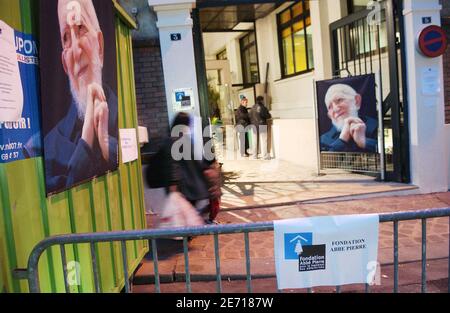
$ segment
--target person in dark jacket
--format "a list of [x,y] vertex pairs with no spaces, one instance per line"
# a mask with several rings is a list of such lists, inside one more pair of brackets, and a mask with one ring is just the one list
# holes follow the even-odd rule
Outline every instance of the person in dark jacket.
[[156,187],[160,188],[165,187],[167,196],[171,192],[180,192],[197,210],[199,214],[203,215],[209,211],[209,202],[211,198],[211,185],[209,180],[205,173],[210,168],[213,161],[201,160],[195,160],[192,147],[193,146],[190,134],[190,117],[187,113],[181,112],[175,118],[172,124],[171,131],[171,135],[164,143],[158,152],[151,161],[146,174],[148,184],[154,188]]
[[258,96],[256,100],[256,104],[252,108],[250,112],[250,119],[251,123],[254,127],[252,128],[253,134],[253,143],[252,147],[253,153],[253,158],[258,159],[258,145],[261,149],[262,157],[266,160],[270,160],[270,155],[268,149],[268,120],[272,118],[271,114],[267,108],[264,104],[264,97]]
[[236,111],[235,117],[236,123],[236,131],[238,139],[240,157],[244,157],[248,156],[247,150],[248,144],[246,133],[247,132],[246,128],[250,125],[250,119],[247,107],[248,105],[248,100],[245,96],[241,96],[240,106]]

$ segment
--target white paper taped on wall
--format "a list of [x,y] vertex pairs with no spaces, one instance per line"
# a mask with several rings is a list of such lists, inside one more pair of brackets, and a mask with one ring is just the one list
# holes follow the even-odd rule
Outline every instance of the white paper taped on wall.
[[428,96],[438,96],[441,92],[441,82],[439,74],[439,70],[435,68],[428,67],[422,69],[422,91],[423,95]]
[[309,288],[321,286],[338,286],[350,284],[372,284],[375,278],[377,260],[379,219],[379,215],[353,215],[351,216],[339,216],[304,218],[278,221],[274,222],[275,261],[278,289],[297,288]]
[[148,130],[146,127],[140,126],[138,127],[139,137],[139,144],[143,145],[144,144],[149,143]]
[[19,120],[22,116],[23,104],[24,98],[17,54],[16,50],[14,29],[1,20],[0,21],[0,122],[14,122]]
[[122,157],[122,163],[128,163],[134,161],[138,159],[138,147],[137,142],[136,129],[132,128],[132,129],[119,129],[121,147]]

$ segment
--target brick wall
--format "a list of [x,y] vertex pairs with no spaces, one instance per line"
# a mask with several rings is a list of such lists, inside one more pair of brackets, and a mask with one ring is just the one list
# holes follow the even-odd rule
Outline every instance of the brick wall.
[[[443,57],[444,82],[445,109],[446,124],[450,124],[450,47],[448,47],[446,53]],[[446,31],[450,44],[450,1],[446,0],[441,0],[440,2],[443,8],[441,12],[441,23],[443,27]]]
[[167,138],[169,131],[169,126],[165,88],[160,48],[159,43],[155,43],[156,41],[148,42],[133,42],[133,48],[134,66],[135,74],[137,103],[138,117],[139,125],[147,127],[149,135],[149,149],[154,152],[158,147],[163,139]]
[[[446,123],[450,125],[450,47],[449,47],[446,52],[443,58],[444,76],[444,87],[445,105],[445,109]],[[450,23],[448,22],[447,22],[442,24],[447,33],[447,36],[450,43]]]

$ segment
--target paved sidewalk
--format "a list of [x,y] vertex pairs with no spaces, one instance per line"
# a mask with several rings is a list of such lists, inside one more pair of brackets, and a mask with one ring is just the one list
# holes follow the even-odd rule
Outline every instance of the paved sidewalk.
[[222,207],[226,208],[285,203],[294,204],[299,201],[324,200],[324,199],[333,200],[344,197],[367,196],[379,196],[383,193],[393,192],[410,194],[418,192],[415,186],[396,183],[375,182],[375,178],[363,175],[345,172],[338,170],[328,170],[326,175],[320,175],[315,171],[286,161],[274,160],[268,161],[243,159],[245,160],[226,161],[223,166],[224,180],[222,203]]
[[[274,160],[269,161],[244,159],[237,161],[227,161],[223,166],[224,178],[222,204],[223,208],[239,208],[268,206],[276,204],[292,205],[302,202],[334,201],[352,198],[358,198],[378,197],[388,194],[403,195],[418,194],[417,186],[395,183],[377,182],[374,177],[344,172],[340,170],[330,170],[325,174],[319,175],[311,169],[299,166],[286,161]],[[147,212],[157,212],[163,204],[164,192],[157,189],[145,188],[145,198]]]
[[[304,204],[267,208],[240,210],[223,210],[218,217],[219,222],[224,224],[237,223],[245,223],[302,217],[332,215],[377,213],[415,210],[446,207],[450,206],[450,193],[445,193],[421,195],[381,197],[362,200],[340,201],[326,203]],[[430,272],[429,278],[442,284],[442,279],[448,278],[447,262],[449,246],[449,218],[428,219],[427,226],[427,258],[434,267],[432,277]],[[273,256],[273,232],[250,234],[250,244],[251,270],[253,279],[264,278],[261,287],[274,282],[275,272]],[[244,238],[241,233],[231,235],[221,235],[219,241],[222,278],[226,280],[245,279],[245,263]],[[189,246],[189,258],[192,281],[214,281],[216,273],[213,240],[212,236],[201,236],[193,239]],[[177,282],[184,281],[184,256],[182,252],[182,242],[167,240],[158,242],[159,268],[162,282]],[[413,264],[421,259],[421,221],[408,221],[399,223],[399,259],[402,267],[409,268],[407,264]],[[392,223],[384,223],[380,225],[379,250],[379,260],[387,272],[381,272],[392,280],[389,269],[393,262],[393,230]],[[153,262],[148,254],[136,275],[135,284],[150,283],[154,282],[153,267]],[[401,283],[414,286],[420,282],[420,266],[404,274],[400,274]],[[401,281],[406,277],[412,277],[411,281]],[[150,228],[152,224],[152,217],[148,215]],[[170,284],[176,291],[176,284]],[[214,282],[210,282],[211,286],[215,286]],[[417,287],[407,287],[412,290]],[[382,288],[389,286],[384,284]]]
[[[399,266],[399,276],[400,280],[399,289],[400,293],[421,293],[421,262],[404,264]],[[428,278],[426,288],[427,293],[448,293],[448,278],[442,278],[442,269],[447,267],[447,260],[436,260],[427,263],[427,273]],[[382,266],[381,285],[375,286],[370,286],[369,293],[393,293],[393,266]],[[275,276],[267,278],[252,278],[251,283],[252,293],[273,293],[278,292],[277,285]],[[247,280],[235,280],[227,279],[221,282],[222,293],[248,293]],[[193,293],[217,293],[217,281],[205,281],[197,282],[195,281],[191,283],[191,289]],[[175,282],[173,283],[161,283],[161,292],[168,293],[187,293],[186,282]],[[155,293],[155,285],[151,284],[145,285],[133,285],[133,293]],[[365,287],[361,285],[347,285],[341,287],[341,292],[348,293],[365,293]],[[332,287],[317,287],[312,290],[313,293],[335,293],[336,289]],[[296,289],[294,290],[283,290],[284,293],[306,293],[306,289]]]

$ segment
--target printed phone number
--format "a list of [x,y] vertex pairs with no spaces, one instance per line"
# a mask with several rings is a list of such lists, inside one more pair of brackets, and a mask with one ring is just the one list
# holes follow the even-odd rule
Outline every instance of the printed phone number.
[[19,152],[10,152],[12,153],[7,153],[1,154],[0,158],[2,161],[6,161],[16,159],[19,157]]

